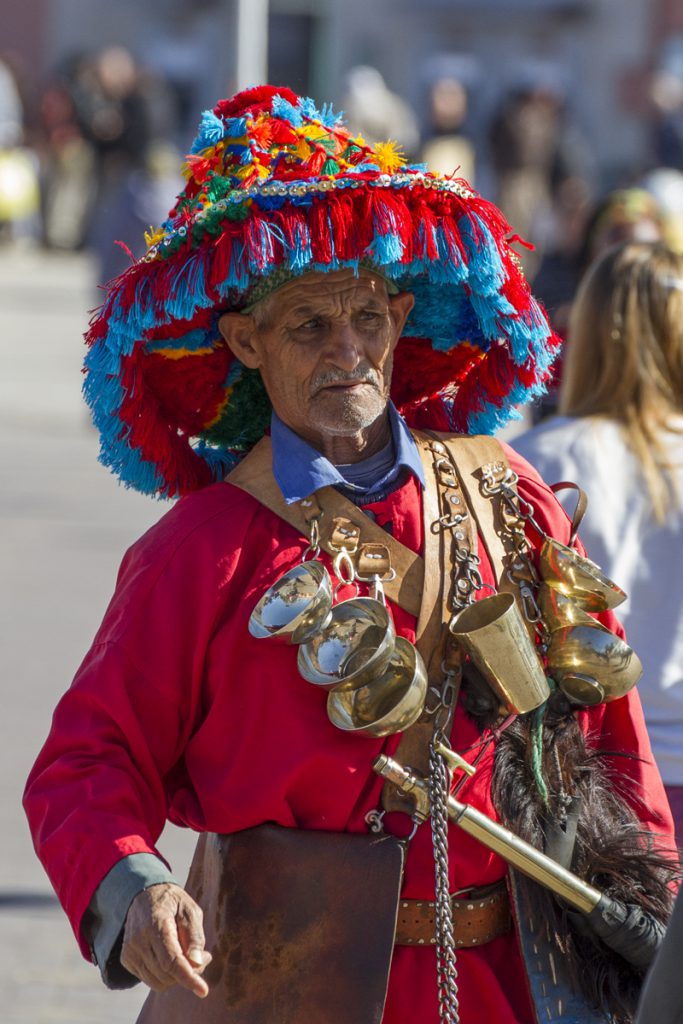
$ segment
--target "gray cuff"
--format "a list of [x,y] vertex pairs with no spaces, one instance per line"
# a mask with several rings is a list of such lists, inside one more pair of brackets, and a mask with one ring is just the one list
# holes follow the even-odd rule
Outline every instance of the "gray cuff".
[[130,904],[137,894],[150,886],[161,883],[178,883],[161,859],[150,853],[131,854],[117,862],[100,883],[90,904],[90,914],[88,924],[89,938],[94,962],[99,966],[104,983],[111,988],[130,988],[139,980],[121,965],[120,956],[125,920]]

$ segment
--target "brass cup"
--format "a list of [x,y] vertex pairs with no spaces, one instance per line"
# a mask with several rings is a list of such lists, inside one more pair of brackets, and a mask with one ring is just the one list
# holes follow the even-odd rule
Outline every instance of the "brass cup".
[[611,580],[602,571],[593,561],[578,554],[576,550],[563,544],[551,537],[546,537],[541,549],[540,558],[540,571],[544,581],[551,587],[558,590],[564,595],[573,599],[584,611],[596,613],[615,608],[625,600],[627,595]]
[[332,723],[341,730],[376,737],[397,733],[412,725],[422,713],[427,692],[427,673],[423,660],[413,644],[402,637],[396,637],[392,656],[383,674],[360,688],[348,689],[344,683],[329,693],[327,701],[327,713]]
[[297,565],[290,569],[266,591],[253,610],[248,625],[250,634],[256,638],[272,638],[288,644],[300,644],[307,640],[323,627],[329,617],[333,599],[331,580],[325,567],[320,561],[312,560]]
[[386,606],[374,598],[353,598],[333,606],[326,626],[298,649],[298,671],[308,681],[316,685],[331,688],[342,683],[348,688],[358,688],[384,672],[392,655],[395,637],[393,622]]
[[560,590],[543,583],[539,588],[538,595],[538,603],[541,613],[543,622],[550,632],[563,627],[582,624],[589,625],[596,621],[581,607],[581,603],[566,595]]
[[[562,628],[553,632],[547,654],[548,672],[569,698],[582,703],[610,702],[626,694],[637,682],[642,674],[642,665],[637,655],[625,642],[598,623],[594,621],[589,625],[578,625]],[[586,699],[586,694],[595,696],[593,700]]]
[[512,595],[505,593],[482,599],[466,607],[454,617],[449,626],[450,631],[469,654],[472,660],[508,711],[520,714],[533,710],[546,700],[550,691],[541,660],[527,631],[526,625]]

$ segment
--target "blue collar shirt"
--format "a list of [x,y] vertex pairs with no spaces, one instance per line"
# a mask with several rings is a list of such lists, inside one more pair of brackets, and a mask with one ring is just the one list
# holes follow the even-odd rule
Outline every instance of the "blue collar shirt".
[[293,431],[273,411],[271,424],[272,458],[274,476],[287,503],[291,504],[304,498],[324,486],[339,487],[355,504],[367,503],[391,492],[404,478],[406,471],[413,474],[424,489],[425,479],[419,451],[407,425],[390,401],[388,408],[394,456],[392,465],[370,487],[362,488],[346,480],[338,468],[319,452]]

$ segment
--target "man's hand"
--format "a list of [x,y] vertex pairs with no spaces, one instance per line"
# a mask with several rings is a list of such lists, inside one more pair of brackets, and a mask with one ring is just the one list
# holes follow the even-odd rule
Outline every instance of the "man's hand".
[[126,969],[156,991],[163,991],[175,984],[181,984],[202,999],[208,994],[208,986],[200,974],[213,958],[204,949],[205,942],[202,921],[202,911],[182,888],[174,884],[163,883],[154,885],[139,893],[132,902],[127,914],[120,960]]

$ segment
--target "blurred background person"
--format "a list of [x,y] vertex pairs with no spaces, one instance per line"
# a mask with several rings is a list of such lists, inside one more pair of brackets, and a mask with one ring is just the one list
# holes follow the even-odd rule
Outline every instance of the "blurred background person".
[[[668,219],[655,196],[644,188],[626,188],[613,191],[591,206],[586,204],[581,209],[568,207],[561,216],[562,207],[558,204],[557,215],[562,217],[563,229],[555,247],[544,256],[534,284],[536,294],[546,309],[554,329],[563,339],[567,338],[571,309],[581,280],[593,262],[614,245],[628,241],[656,242],[663,241],[669,244],[675,234],[668,231]],[[564,364],[564,350],[553,366],[553,385],[533,409],[534,422],[539,422],[557,411]]]
[[477,176],[476,149],[470,128],[471,112],[471,102],[470,95],[479,77],[478,62],[472,57],[454,55],[449,59],[445,57],[433,62],[433,70],[428,92],[427,132],[423,140],[419,158],[431,170],[440,174],[463,178],[474,187]]
[[[95,187],[86,241],[99,260],[99,280],[108,281],[128,265],[130,258],[126,250],[139,249],[142,230],[151,224],[159,223],[175,193],[177,167],[181,157],[171,142],[175,131],[175,107],[168,85],[137,62],[130,51],[120,46],[105,47],[83,65],[75,93],[76,115],[84,137],[91,147],[94,159]],[[112,247],[111,238],[116,238],[122,245]]]
[[652,77],[649,94],[653,114],[652,125],[652,145],[657,165],[674,169],[683,170],[683,58],[679,57],[677,61],[665,62],[656,69]]
[[559,228],[556,217],[556,206],[572,215],[588,200],[592,187],[592,158],[589,148],[569,118],[564,89],[559,73],[551,67],[535,67],[531,65],[520,82],[504,94],[490,124],[489,147],[497,184],[497,202],[515,231],[535,248],[520,253],[527,278],[535,278],[545,251],[553,247]]
[[589,271],[581,284],[572,313],[560,399],[560,414],[514,440],[512,445],[551,482],[574,481],[588,493],[589,509],[580,531],[589,555],[629,594],[619,613],[630,642],[643,660],[644,672],[639,688],[653,751],[664,780],[676,823],[678,844],[683,845],[683,591],[680,585],[683,537],[683,257],[659,243],[626,243],[609,249]]
[[371,145],[387,139],[395,141],[409,161],[415,156],[419,143],[419,132],[417,118],[411,106],[390,89],[378,69],[367,65],[359,65],[350,69],[346,76],[343,93],[342,106],[350,126]]
[[25,146],[25,115],[24,104],[13,68],[8,60],[0,58],[0,241],[10,241],[34,233],[39,207],[37,164],[33,151]]
[[74,251],[84,248],[96,192],[95,154],[92,146],[85,136],[77,110],[77,98],[80,92],[80,77],[86,73],[87,59],[79,54],[64,62],[43,90],[40,100],[41,141],[40,145],[42,240],[47,249]]

